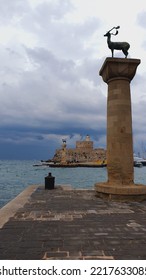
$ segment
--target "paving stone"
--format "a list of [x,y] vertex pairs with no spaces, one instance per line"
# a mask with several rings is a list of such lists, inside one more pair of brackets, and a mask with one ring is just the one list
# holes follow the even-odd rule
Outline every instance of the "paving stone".
[[61,259],[63,257],[68,257],[69,256],[69,252],[67,251],[63,251],[57,252],[59,251],[54,252],[50,251],[47,251],[43,257],[43,259],[50,259],[54,258]]
[[146,224],[145,220],[146,210],[146,202],[135,202],[123,203],[119,202],[105,201],[95,196],[94,190],[65,190],[58,188],[50,191],[46,191],[43,186],[39,186],[31,195],[28,202],[23,205],[3,226],[0,230],[0,259],[58,259],[108,259],[146,259]]

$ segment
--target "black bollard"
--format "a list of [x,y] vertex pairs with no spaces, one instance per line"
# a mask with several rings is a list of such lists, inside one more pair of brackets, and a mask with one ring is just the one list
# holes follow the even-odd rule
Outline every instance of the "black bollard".
[[55,177],[52,176],[51,173],[48,173],[48,176],[45,177],[45,189],[54,189]]

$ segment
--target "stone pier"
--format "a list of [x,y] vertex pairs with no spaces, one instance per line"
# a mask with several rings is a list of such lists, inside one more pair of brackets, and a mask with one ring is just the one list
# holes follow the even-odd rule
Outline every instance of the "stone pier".
[[107,160],[108,178],[108,182],[104,183],[99,183],[95,184],[96,194],[101,197],[107,197],[108,199],[131,200],[142,200],[146,198],[146,186],[138,185],[134,185],[133,148],[132,125],[131,103],[130,82],[134,78],[136,71],[137,67],[140,63],[139,59],[106,58],[106,59],[99,73],[102,77],[104,82],[108,84],[107,114]]

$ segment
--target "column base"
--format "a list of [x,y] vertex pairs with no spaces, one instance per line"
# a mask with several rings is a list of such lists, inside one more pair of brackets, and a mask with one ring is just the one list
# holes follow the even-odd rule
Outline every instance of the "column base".
[[146,186],[144,185],[135,184],[127,185],[112,185],[111,183],[109,184],[108,182],[104,182],[102,183],[97,183],[95,184],[95,188],[96,196],[107,200],[113,200],[122,202],[135,201],[140,202],[146,200]]

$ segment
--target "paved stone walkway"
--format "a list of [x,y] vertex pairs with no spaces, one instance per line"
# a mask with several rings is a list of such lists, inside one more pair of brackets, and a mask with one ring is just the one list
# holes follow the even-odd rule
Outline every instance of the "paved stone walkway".
[[8,207],[4,207],[0,211],[1,220],[0,225],[0,259],[21,259],[19,260],[28,259],[32,260],[39,259],[104,259],[108,260],[117,259],[137,259],[146,260],[146,202],[139,203],[135,202],[123,203],[105,201],[95,196],[94,190],[65,190],[60,187],[53,190],[45,190],[43,186],[39,186],[33,189],[32,194],[27,196],[24,206],[22,200],[23,194],[18,198],[15,199],[15,206],[17,206],[13,214],[11,208],[14,203]]

